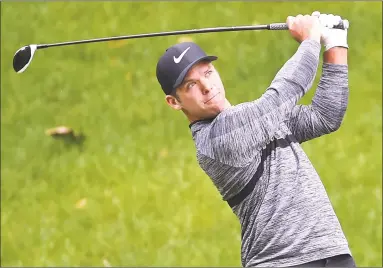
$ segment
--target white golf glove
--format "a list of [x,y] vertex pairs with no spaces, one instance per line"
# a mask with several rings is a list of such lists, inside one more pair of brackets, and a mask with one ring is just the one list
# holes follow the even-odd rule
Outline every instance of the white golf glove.
[[335,29],[333,25],[338,25],[342,19],[342,17],[331,14],[322,14],[318,11],[312,12],[312,16],[317,16],[322,26],[321,44],[324,45],[326,51],[333,47],[341,47],[348,48],[347,37],[347,29]]

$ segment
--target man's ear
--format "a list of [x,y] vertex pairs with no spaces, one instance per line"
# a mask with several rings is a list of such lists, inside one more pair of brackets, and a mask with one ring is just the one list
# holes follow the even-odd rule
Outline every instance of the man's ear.
[[172,108],[176,110],[181,110],[182,108],[182,107],[178,101],[174,96],[170,95],[166,95],[165,98],[167,104]]

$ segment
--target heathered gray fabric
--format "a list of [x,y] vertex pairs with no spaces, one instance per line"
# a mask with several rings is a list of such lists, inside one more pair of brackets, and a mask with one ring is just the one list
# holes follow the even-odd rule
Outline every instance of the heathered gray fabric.
[[[241,257],[243,266],[292,266],[340,254],[351,254],[348,244],[319,176],[301,147],[300,143],[337,130],[341,124],[348,102],[348,69],[347,65],[323,64],[322,75],[311,105],[297,105],[298,101],[312,86],[319,64],[320,44],[310,39],[302,42],[294,55],[285,63],[263,95],[257,100],[237,105],[223,111],[214,119],[194,122],[190,127],[196,147],[198,162],[217,188],[225,201],[239,193],[252,177],[260,164],[264,165],[264,171],[251,194],[239,204],[233,207],[233,211],[240,221],[242,232]],[[262,151],[266,159],[261,162]]]

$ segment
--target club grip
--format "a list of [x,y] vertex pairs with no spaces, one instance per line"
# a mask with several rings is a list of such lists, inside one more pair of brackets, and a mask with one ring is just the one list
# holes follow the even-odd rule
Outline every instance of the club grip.
[[[271,23],[273,24],[269,24],[268,27],[269,30],[288,30],[288,27],[286,23]],[[340,29],[348,29],[349,27],[349,21],[347,20],[341,20],[339,24],[334,26],[333,28]]]
[[349,21],[347,20],[341,20],[339,24],[338,25],[334,25],[333,29],[334,28],[338,29],[342,29],[344,30],[349,28]]
[[273,24],[269,24],[269,30],[288,30],[288,27],[286,23],[271,23]]

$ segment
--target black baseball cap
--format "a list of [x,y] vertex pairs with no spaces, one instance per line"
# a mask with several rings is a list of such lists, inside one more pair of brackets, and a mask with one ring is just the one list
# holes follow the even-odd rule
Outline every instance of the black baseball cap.
[[181,85],[187,73],[192,67],[195,64],[203,60],[213,61],[218,58],[215,56],[208,56],[196,43],[190,42],[182,42],[168,48],[158,61],[156,71],[157,78],[165,94],[171,94],[172,91],[180,85]]

